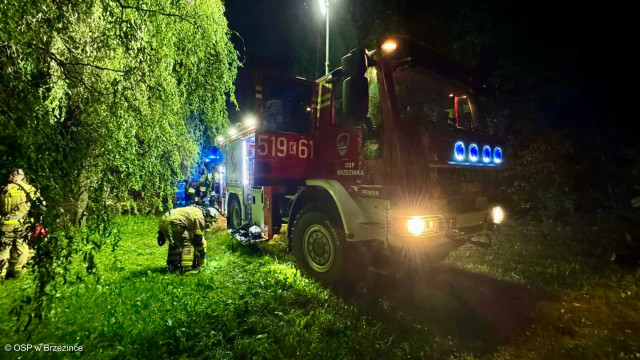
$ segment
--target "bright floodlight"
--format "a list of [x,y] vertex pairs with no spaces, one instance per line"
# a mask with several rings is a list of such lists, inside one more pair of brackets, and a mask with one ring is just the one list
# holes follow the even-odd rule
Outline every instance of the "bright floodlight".
[[426,225],[424,220],[420,218],[412,218],[408,220],[407,227],[408,230],[412,235],[417,236],[422,233],[425,228],[425,224]]
[[325,16],[327,12],[327,0],[318,0],[318,3],[320,7],[322,15]]
[[256,122],[256,117],[252,114],[247,114],[249,115],[245,115],[243,119],[243,122],[245,126],[250,127],[255,126]]
[[222,136],[218,136],[217,139],[218,142],[221,143],[224,141],[224,137]]
[[235,127],[233,126],[231,127],[230,127],[228,131],[230,136],[234,136],[235,135],[237,131]]
[[386,52],[392,52],[397,49],[397,44],[395,40],[387,40],[382,44],[381,49]]
[[492,209],[492,219],[493,223],[498,224],[502,223],[504,219],[504,210],[499,206],[497,206]]

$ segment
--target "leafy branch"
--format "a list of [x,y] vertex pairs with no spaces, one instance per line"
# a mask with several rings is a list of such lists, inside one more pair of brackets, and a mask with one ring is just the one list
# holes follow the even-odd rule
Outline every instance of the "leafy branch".
[[61,59],[54,53],[48,49],[38,44],[37,47],[47,52],[48,57],[53,60],[59,65],[63,67],[66,66],[81,66],[93,68],[98,70],[109,71],[123,74],[127,74],[129,71],[125,70],[117,69],[110,68],[88,63],[76,62],[68,62]]
[[165,11],[153,9],[149,9],[136,6],[126,5],[120,0],[116,0],[116,1],[122,9],[127,9],[134,10],[142,12],[157,14],[164,16],[170,17],[174,17],[186,22],[195,27],[196,27],[196,24],[183,16],[179,14],[174,13],[170,13]]

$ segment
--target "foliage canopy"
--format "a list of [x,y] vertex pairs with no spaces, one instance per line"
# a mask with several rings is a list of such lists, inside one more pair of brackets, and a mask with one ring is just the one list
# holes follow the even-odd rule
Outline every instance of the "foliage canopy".
[[46,266],[49,275],[39,280],[46,282],[56,273],[51,268],[56,259],[74,247],[69,236],[70,226],[86,219],[89,229],[80,247],[89,261],[93,252],[102,246],[109,233],[109,219],[117,203],[136,195],[149,200],[149,209],[161,207],[163,199],[171,198],[173,181],[181,177],[196,159],[200,146],[227,125],[227,93],[234,104],[233,84],[239,62],[231,41],[222,0],[62,0],[50,1],[28,0],[20,2],[0,1],[0,176],[5,178],[12,166],[23,167],[28,179],[38,187],[49,205],[49,212],[44,224],[54,231],[47,244],[52,249],[39,251],[37,266]]
[[[65,196],[76,193],[78,188],[107,188],[112,197],[127,195],[130,189],[165,195],[169,193],[171,180],[180,175],[180,167],[189,164],[197,153],[199,139],[188,135],[201,135],[205,127],[214,129],[226,126],[226,92],[233,98],[233,83],[238,63],[220,1],[179,1],[157,0],[131,2],[120,0],[43,2],[34,0],[19,5],[6,3],[1,6],[0,43],[0,92],[3,100],[0,105],[1,137],[0,157],[3,163],[25,167],[33,180],[48,179],[52,182],[41,186],[67,187],[59,194]],[[190,113],[198,114],[194,129],[188,129],[185,121]],[[56,197],[44,188],[45,195]]]

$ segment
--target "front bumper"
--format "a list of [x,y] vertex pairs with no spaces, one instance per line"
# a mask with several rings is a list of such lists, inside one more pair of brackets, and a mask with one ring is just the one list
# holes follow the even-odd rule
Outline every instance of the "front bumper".
[[[452,214],[432,215],[432,217],[437,218],[439,225],[438,230],[428,234],[413,235],[403,230],[409,217],[395,214],[390,214],[389,221],[387,243],[390,248],[411,248],[417,250],[421,250],[428,251],[432,248],[439,247],[444,243],[452,243],[453,246],[459,246],[473,239],[476,244],[476,238],[490,237],[491,232],[496,226],[492,223],[489,210]],[[491,242],[480,242],[486,244]]]

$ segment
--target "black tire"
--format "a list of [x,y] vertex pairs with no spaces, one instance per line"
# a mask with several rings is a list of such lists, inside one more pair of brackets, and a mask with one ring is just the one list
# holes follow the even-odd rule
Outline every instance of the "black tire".
[[344,232],[337,222],[327,215],[320,209],[316,207],[305,207],[297,215],[292,227],[292,241],[294,257],[297,265],[305,275],[328,285],[334,284],[342,278],[346,260],[346,246],[344,236]]
[[233,195],[229,200],[227,211],[227,229],[236,229],[242,225],[242,213],[240,203],[237,197]]

